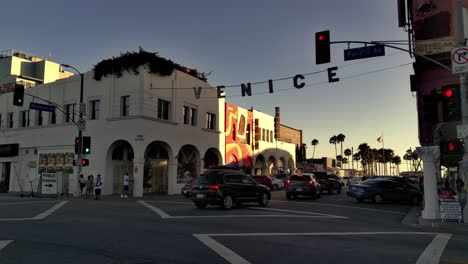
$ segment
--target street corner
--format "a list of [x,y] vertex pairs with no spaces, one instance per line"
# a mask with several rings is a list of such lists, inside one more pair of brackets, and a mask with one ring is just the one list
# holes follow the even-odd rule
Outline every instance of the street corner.
[[189,200],[181,201],[170,201],[160,200],[156,201],[141,200],[137,202],[147,208],[163,219],[196,219],[235,218],[237,219],[242,218],[307,218],[348,219],[348,217],[343,216],[310,211],[311,210],[290,210],[282,208],[276,208],[272,206],[264,207],[260,207],[254,204],[242,204],[231,210],[227,210],[223,209],[219,206],[208,206],[202,209],[196,207],[193,202]]
[[59,201],[61,200],[2,200],[0,203],[0,221],[19,221],[38,220],[42,220],[49,216],[69,202],[65,200]]
[[[328,263],[337,263],[348,262],[352,256],[352,263],[422,263],[437,264],[451,236],[450,234],[440,233],[410,232],[342,232],[338,233],[326,232],[316,232],[314,233],[236,233],[202,234],[193,234],[200,242],[230,263],[304,263],[305,259],[310,259],[313,252],[321,252],[315,255],[317,260],[324,260]],[[375,254],[358,254],[364,248],[372,248]],[[259,244],[263,246],[258,248]]]

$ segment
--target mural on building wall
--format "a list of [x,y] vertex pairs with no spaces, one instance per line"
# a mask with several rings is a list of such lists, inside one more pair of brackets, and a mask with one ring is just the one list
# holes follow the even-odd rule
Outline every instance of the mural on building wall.
[[73,166],[73,162],[75,155],[71,152],[64,153],[43,153],[39,155],[39,161],[38,172],[41,173],[45,172],[46,173],[50,173],[57,172],[61,171],[67,173],[73,173],[74,169]]
[[253,159],[252,161],[253,151],[251,145],[252,141],[251,140],[253,125],[253,115],[252,111],[240,108],[234,104],[225,103],[225,131],[226,139],[225,137],[226,151],[225,155],[227,164],[234,162],[238,163],[240,167],[249,168],[253,167]]

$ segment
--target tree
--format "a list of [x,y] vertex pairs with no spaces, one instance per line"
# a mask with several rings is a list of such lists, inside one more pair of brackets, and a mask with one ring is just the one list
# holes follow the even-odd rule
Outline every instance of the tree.
[[400,163],[401,165],[401,160],[400,156],[397,155],[391,158],[393,159],[391,160],[393,164],[395,164],[397,171],[396,169],[396,173],[399,175],[400,172],[399,167]]
[[349,157],[353,154],[352,153],[351,149],[347,148],[346,150],[345,148],[344,154],[348,159],[349,161]]
[[336,146],[337,142],[337,135],[336,137],[335,135],[331,137],[329,141],[330,144],[334,144],[335,146],[335,161],[337,157],[337,150]]
[[336,136],[337,142],[338,143],[340,143],[341,147],[341,156],[343,156],[343,146],[342,144],[345,140],[345,135],[341,133]]
[[348,164],[348,158],[342,158],[342,164]]
[[339,155],[338,155],[336,159],[337,161],[337,167],[340,167],[341,169],[343,162],[342,163],[343,160],[343,156]]
[[313,139],[311,143],[311,144],[313,147],[313,154],[312,159],[314,159],[315,152],[316,146],[317,144],[318,146],[319,142],[317,139]]
[[368,144],[367,143],[363,143],[358,146],[359,151],[358,152],[359,156],[360,154],[361,163],[363,166],[364,174],[367,175],[368,175],[370,163],[369,162],[370,152],[370,148]]
[[[352,157],[354,162],[355,160],[357,164],[358,165],[359,165],[359,161],[361,160],[361,155],[359,153],[355,153],[355,155],[354,153]],[[356,170],[357,169],[359,169],[359,166],[357,166]]]

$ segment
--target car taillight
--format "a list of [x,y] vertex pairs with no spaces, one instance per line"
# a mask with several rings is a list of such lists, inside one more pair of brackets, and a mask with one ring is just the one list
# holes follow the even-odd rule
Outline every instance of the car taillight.
[[194,184],[193,183],[191,188],[193,189],[196,189],[198,187]]
[[288,179],[286,182],[288,184],[290,184],[292,181]]
[[365,191],[367,189],[364,187],[359,187],[360,190]]
[[215,190],[215,191],[220,189],[220,186],[218,185],[211,185],[207,188],[210,190]]
[[309,180],[307,183],[310,185],[312,185],[314,183],[313,180]]

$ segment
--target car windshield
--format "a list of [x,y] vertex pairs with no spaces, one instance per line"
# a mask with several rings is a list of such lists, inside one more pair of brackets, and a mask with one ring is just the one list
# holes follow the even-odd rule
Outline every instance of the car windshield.
[[311,179],[309,175],[292,175],[289,179],[289,180],[297,182],[298,181],[307,181],[311,180]]

